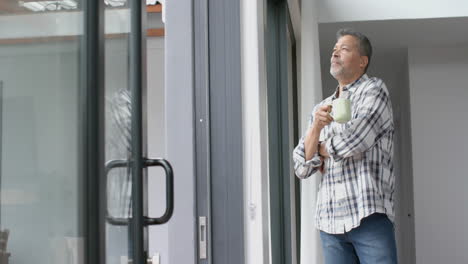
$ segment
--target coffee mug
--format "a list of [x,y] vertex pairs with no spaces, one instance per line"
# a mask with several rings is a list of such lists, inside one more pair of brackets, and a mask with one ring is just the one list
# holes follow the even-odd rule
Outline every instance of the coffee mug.
[[338,98],[332,101],[332,109],[330,114],[334,120],[335,121],[339,123],[345,123],[351,120],[351,103],[350,99],[344,98]]

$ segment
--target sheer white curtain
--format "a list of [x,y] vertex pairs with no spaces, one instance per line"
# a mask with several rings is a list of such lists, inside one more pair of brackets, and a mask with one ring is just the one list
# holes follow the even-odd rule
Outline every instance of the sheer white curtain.
[[[301,78],[300,121],[301,127],[300,131],[305,132],[308,126],[308,120],[314,105],[322,100],[322,86],[320,70],[319,44],[318,37],[318,22],[317,24],[318,15],[316,10],[317,0],[306,0],[302,1],[301,20],[301,26],[302,30],[301,35]],[[315,227],[315,217],[316,197],[318,185],[321,176],[319,173],[301,182],[301,250],[300,263],[307,264],[316,264],[323,263],[321,246],[319,234]]]

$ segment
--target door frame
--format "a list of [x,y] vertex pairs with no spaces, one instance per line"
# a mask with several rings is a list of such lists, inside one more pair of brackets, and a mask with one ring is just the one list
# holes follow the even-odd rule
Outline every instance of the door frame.
[[104,1],[84,0],[83,5],[83,16],[84,30],[81,44],[82,48],[80,68],[81,76],[79,114],[81,131],[79,141],[79,165],[80,171],[79,175],[83,175],[80,182],[83,186],[84,193],[81,197],[81,203],[84,207],[79,209],[85,215],[83,226],[85,241],[85,259],[87,264],[94,264],[105,263],[105,232],[105,201],[100,194],[101,187],[105,186],[104,177],[104,119],[104,81],[105,77],[104,66]]
[[194,48],[194,58],[194,86],[195,118],[194,123],[195,127],[196,153],[196,216],[195,220],[197,224],[196,228],[197,236],[196,251],[194,263],[205,264],[212,263],[212,231],[211,194],[212,190],[211,181],[211,171],[210,128],[211,118],[210,114],[209,59],[208,3],[208,0],[200,0],[193,6]]
[[297,79],[296,39],[292,24],[289,6],[286,0],[267,0],[267,28],[265,32],[267,60],[268,104],[268,113],[269,163],[269,183],[271,239],[272,257],[272,263],[299,263],[300,249],[300,183],[293,173],[291,157],[291,148],[298,140],[298,123],[297,94],[298,90]]
[[244,203],[242,116],[242,80],[241,76],[240,7],[239,2],[227,0],[203,0],[194,2],[193,14],[194,18],[194,50],[195,112],[194,122],[196,129],[196,190],[197,206],[196,211],[197,235],[200,239],[199,217],[206,216],[207,257],[201,259],[199,253],[200,243],[196,243],[197,257],[195,263],[222,263],[231,264],[244,263],[245,259],[244,230]]

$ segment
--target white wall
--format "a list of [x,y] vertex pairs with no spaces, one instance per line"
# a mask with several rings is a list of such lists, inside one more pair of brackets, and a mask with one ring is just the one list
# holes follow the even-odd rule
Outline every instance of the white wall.
[[264,263],[271,263],[270,233],[268,186],[268,136],[268,132],[266,72],[264,43],[266,2],[262,0],[242,0],[241,5],[241,22],[242,90],[243,136],[244,142],[243,151],[244,161],[244,223],[245,263],[249,264]]
[[409,112],[405,109],[409,109],[408,105],[409,101],[403,100],[409,93],[408,71],[407,58],[407,49],[396,49],[392,50],[387,50],[374,55],[369,71],[369,75],[378,77],[383,79],[386,84],[389,91],[392,103],[395,129],[394,140],[394,160],[395,192],[394,196],[395,202],[395,232],[397,243],[397,250],[399,263],[412,263],[413,249],[411,242],[412,240],[412,226],[411,217],[407,216],[412,214],[412,189],[405,188],[411,186],[411,163],[404,159],[403,153],[411,153],[411,144],[404,144],[409,137],[410,133],[410,128]]
[[463,0],[448,0],[444,1],[438,0],[419,0],[407,1],[403,0],[385,1],[359,0],[354,1],[342,0],[322,0],[317,2],[319,3],[319,23],[331,22],[354,21],[379,20],[410,19],[428,18],[449,17],[459,17],[468,16],[468,2]]
[[197,254],[195,250],[196,237],[195,168],[194,148],[195,144],[194,109],[193,57],[193,20],[192,16],[193,2],[189,0],[167,1],[166,10],[164,68],[165,106],[164,110],[165,116],[165,139],[166,159],[172,164],[174,171],[174,213],[168,224],[169,240],[169,261],[160,263],[194,263]]
[[[317,7],[317,1],[302,1],[302,27],[300,49],[300,68],[301,76],[299,92],[300,96],[299,101],[299,113],[300,123],[299,130],[302,136],[308,128],[308,120],[315,104],[319,103],[322,99],[322,91],[321,87],[322,83],[320,71],[320,61],[318,27],[317,18],[319,14]],[[323,259],[320,240],[318,231],[315,227],[315,214],[317,190],[321,175],[318,174],[305,180],[301,180],[301,250],[300,263],[322,263]]]
[[468,179],[467,175],[468,167],[466,160],[468,156],[468,141],[466,137],[468,133],[468,110],[467,106],[468,92],[467,84],[468,62],[467,46],[456,48],[419,48],[409,49],[409,57],[410,87],[413,151],[415,220],[416,256],[417,263],[425,264],[438,263],[468,263],[468,230],[466,226],[468,219],[466,208]]
[[[165,122],[164,81],[164,37],[152,37],[147,39],[147,130],[148,158],[158,158],[166,156],[165,147],[165,130],[164,126]],[[160,167],[148,169],[148,208],[150,217],[158,217],[164,214],[166,203],[165,173]],[[169,250],[168,245],[168,225],[149,226],[149,255],[152,256],[159,252],[161,263],[168,263]]]

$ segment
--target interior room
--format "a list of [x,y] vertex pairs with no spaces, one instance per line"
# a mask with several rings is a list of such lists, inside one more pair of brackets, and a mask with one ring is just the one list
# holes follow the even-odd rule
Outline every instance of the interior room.
[[396,233],[400,263],[463,263],[467,259],[459,253],[463,251],[462,246],[468,243],[465,225],[468,219],[463,209],[468,196],[461,187],[467,185],[466,172],[468,168],[462,159],[468,155],[468,144],[463,135],[468,133],[466,101],[468,97],[468,88],[466,84],[466,74],[468,70],[468,35],[464,34],[468,20],[465,16],[457,18],[444,18],[328,23],[319,23],[320,62],[324,98],[330,96],[336,88],[336,82],[329,73],[331,51],[335,42],[335,34],[339,28],[352,28],[368,36],[373,46],[373,55],[367,75],[383,79],[390,93],[393,107],[395,124],[395,145],[394,149],[396,184],[395,204],[396,208]]

